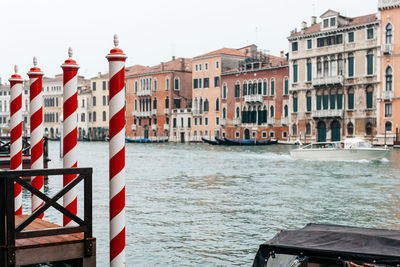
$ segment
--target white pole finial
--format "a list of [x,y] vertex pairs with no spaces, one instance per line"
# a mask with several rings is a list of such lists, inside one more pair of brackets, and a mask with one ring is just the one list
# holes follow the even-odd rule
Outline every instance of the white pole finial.
[[35,68],[37,65],[37,58],[35,57],[33,57],[33,64]]
[[19,73],[18,72],[18,66],[16,64],[14,67],[15,74]]
[[114,34],[114,46],[117,47],[118,47],[119,43],[119,39],[117,34]]
[[73,52],[72,47],[69,47],[68,52],[69,58],[72,58],[73,54]]

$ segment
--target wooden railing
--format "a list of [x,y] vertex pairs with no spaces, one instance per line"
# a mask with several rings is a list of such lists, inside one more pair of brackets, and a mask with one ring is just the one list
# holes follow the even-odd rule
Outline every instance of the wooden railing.
[[[0,138],[0,155],[7,156],[11,155],[10,154],[10,138]],[[22,154],[25,156],[31,155],[30,154],[31,145],[30,147],[29,137],[23,137],[22,140]],[[48,141],[47,137],[43,137],[43,156],[44,160],[48,160]]]
[[[31,170],[0,171],[0,248],[5,248],[7,252],[7,261],[9,265],[15,264],[15,258],[16,240],[20,239],[68,234],[79,233],[83,233],[85,244],[84,253],[86,257],[92,256],[93,252],[92,235],[92,168],[71,168],[69,169],[53,169]],[[14,183],[18,183],[24,188],[44,201],[43,205],[33,213],[24,219],[19,225],[15,225],[14,204]],[[77,174],[77,177],[52,197],[46,195],[35,188],[29,183],[23,180],[22,177],[37,176],[61,176],[67,174]],[[77,224],[76,226],[66,227],[59,227],[47,229],[28,230],[24,230],[29,225],[51,206],[69,218]],[[83,180],[84,194],[84,218],[82,219],[75,215],[56,202],[60,199],[73,188],[81,182]]]

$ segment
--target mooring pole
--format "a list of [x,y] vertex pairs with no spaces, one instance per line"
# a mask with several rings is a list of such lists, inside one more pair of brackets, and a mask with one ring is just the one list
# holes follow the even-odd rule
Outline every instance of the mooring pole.
[[[72,48],[69,48],[68,53],[69,57],[62,66],[63,72],[63,168],[76,168],[77,166],[76,148],[77,144],[77,117],[76,113],[77,109],[77,75],[79,67],[75,60],[72,59]],[[77,189],[75,187],[63,196],[63,206],[75,215],[77,214]],[[75,179],[77,175],[73,174],[74,175],[63,175],[63,185],[65,186]],[[63,226],[72,226],[76,224],[67,216],[63,215]]]
[[114,35],[114,47],[106,57],[109,62],[109,98],[110,96],[109,115],[110,119],[109,126],[109,169],[110,219],[110,266],[115,267],[125,266],[125,175],[125,93],[124,89],[125,85],[125,61],[127,57],[122,50],[118,48],[118,36]]
[[[31,156],[31,169],[43,169],[43,105],[42,82],[43,73],[40,68],[37,67],[37,60],[34,56],[33,61],[34,65],[27,74],[30,80],[30,134]],[[42,192],[43,192],[44,185],[43,176],[35,176],[31,178],[31,184],[37,189]],[[31,206],[32,213],[38,209],[39,207],[43,205],[43,200],[33,194],[31,196],[32,205]],[[38,218],[43,218],[44,214],[42,213]]]
[[[11,130],[10,139],[10,170],[17,170],[22,169],[22,92],[23,80],[19,74],[17,74],[18,70],[17,64],[14,68],[16,74],[13,74],[9,80],[10,84],[10,94],[11,98],[10,103],[10,126]],[[21,185],[14,183],[15,207],[15,215],[22,215],[22,190]]]

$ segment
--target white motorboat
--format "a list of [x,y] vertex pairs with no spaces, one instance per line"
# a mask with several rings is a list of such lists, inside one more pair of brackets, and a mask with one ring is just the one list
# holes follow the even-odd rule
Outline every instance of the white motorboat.
[[385,157],[385,155],[390,151],[386,148],[375,148],[369,143],[361,139],[353,138],[351,139],[346,139],[345,141],[335,142],[322,142],[310,144],[298,149],[291,150],[290,153],[293,158],[302,159],[312,160],[329,161],[337,161],[344,160],[342,161],[357,160],[379,160]]

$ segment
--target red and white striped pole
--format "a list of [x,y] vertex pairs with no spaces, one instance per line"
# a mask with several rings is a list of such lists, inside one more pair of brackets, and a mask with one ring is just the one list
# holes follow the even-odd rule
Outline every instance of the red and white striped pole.
[[[77,75],[79,67],[75,60],[72,59],[72,48],[69,48],[69,57],[62,66],[63,72],[63,168],[76,168],[77,166],[76,148],[77,144],[77,117],[76,113],[77,109]],[[75,187],[63,196],[63,206],[72,213],[76,215],[77,213],[77,189]],[[65,186],[75,179],[78,175],[63,175],[63,185]],[[64,215],[63,218],[63,226],[72,226],[76,224],[71,219]]]
[[[31,154],[31,169],[43,169],[43,106],[42,83],[43,72],[37,66],[37,60],[34,56],[33,61],[34,67],[30,69],[30,70],[27,74],[30,80],[30,132]],[[43,176],[36,176],[31,178],[31,185],[40,191],[43,192],[44,185]],[[39,207],[43,205],[43,201],[38,197],[32,193],[31,199],[32,203],[32,213],[38,209]],[[40,214],[39,218],[43,218],[44,214]]]
[[[11,98],[10,105],[10,129],[11,127],[10,142],[11,146],[10,147],[10,170],[17,170],[22,169],[22,91],[23,81],[20,75],[17,74],[18,70],[17,65],[14,66],[15,74],[13,74],[9,80],[10,84],[10,94]],[[22,215],[22,189],[19,184],[15,183],[14,187],[15,201],[15,215]]]
[[110,266],[114,267],[125,266],[125,93],[124,89],[125,83],[125,61],[127,57],[121,49],[117,48],[118,44],[118,36],[114,35],[114,47],[106,57],[109,62],[109,95],[110,99],[109,112],[110,116],[109,129],[109,171],[110,217]]

